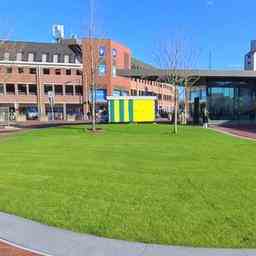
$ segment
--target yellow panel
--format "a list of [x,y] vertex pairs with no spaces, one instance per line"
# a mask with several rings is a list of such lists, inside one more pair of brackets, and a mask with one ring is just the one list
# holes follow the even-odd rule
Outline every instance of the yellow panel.
[[114,103],[114,110],[115,122],[120,122],[120,111],[119,104],[119,100],[115,100]]
[[129,100],[124,100],[124,120],[125,122],[129,122]]
[[153,100],[135,99],[133,105],[134,103],[134,121],[137,122],[154,122],[155,120],[155,101]]

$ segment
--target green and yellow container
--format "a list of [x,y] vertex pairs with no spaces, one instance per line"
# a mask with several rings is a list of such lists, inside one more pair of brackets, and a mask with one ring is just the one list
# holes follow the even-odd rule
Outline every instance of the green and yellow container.
[[109,123],[113,123],[146,122],[155,122],[155,107],[156,97],[148,96],[111,96],[107,97],[108,103]]

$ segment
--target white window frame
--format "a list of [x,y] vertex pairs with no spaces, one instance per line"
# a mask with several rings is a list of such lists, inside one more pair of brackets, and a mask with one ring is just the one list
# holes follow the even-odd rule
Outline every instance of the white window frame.
[[64,63],[70,63],[70,56],[68,55],[64,55]]
[[35,54],[33,53],[28,53],[28,62],[34,62]]
[[18,52],[16,56],[16,61],[22,61],[22,52]]
[[4,60],[9,61],[10,59],[10,53],[9,52],[5,52],[4,55]]
[[59,55],[58,54],[54,54],[53,57],[53,63],[58,63],[59,59]]
[[41,58],[42,62],[47,62],[47,54],[43,53],[45,54],[42,54]]

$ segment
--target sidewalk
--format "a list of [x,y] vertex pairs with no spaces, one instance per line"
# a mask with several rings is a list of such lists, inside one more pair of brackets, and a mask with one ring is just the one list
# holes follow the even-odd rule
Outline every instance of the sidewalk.
[[[201,256],[205,255],[210,256],[249,256],[256,255],[256,250],[243,250],[221,249],[200,249],[185,247],[150,245],[139,243],[135,243],[104,238],[100,238],[95,236],[75,233],[73,232],[51,227],[8,214],[0,213],[0,239],[11,242],[12,243],[35,252],[41,252],[40,255],[59,256]],[[22,256],[35,256],[38,254],[29,254],[29,253]],[[16,254],[8,254],[6,255],[16,256]],[[5,255],[0,252],[0,256]],[[19,256],[23,254],[18,254]]]

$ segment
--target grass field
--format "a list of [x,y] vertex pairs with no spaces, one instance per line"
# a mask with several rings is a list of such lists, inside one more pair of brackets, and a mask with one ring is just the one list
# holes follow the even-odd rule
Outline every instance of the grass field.
[[72,230],[106,237],[152,243],[212,247],[256,247],[256,146],[254,142],[242,140],[199,128],[181,128],[178,135],[169,135],[170,127],[166,125],[104,125],[104,133],[96,135],[85,132],[82,126],[45,129],[17,135],[0,141],[0,211],[11,213],[55,226]]

